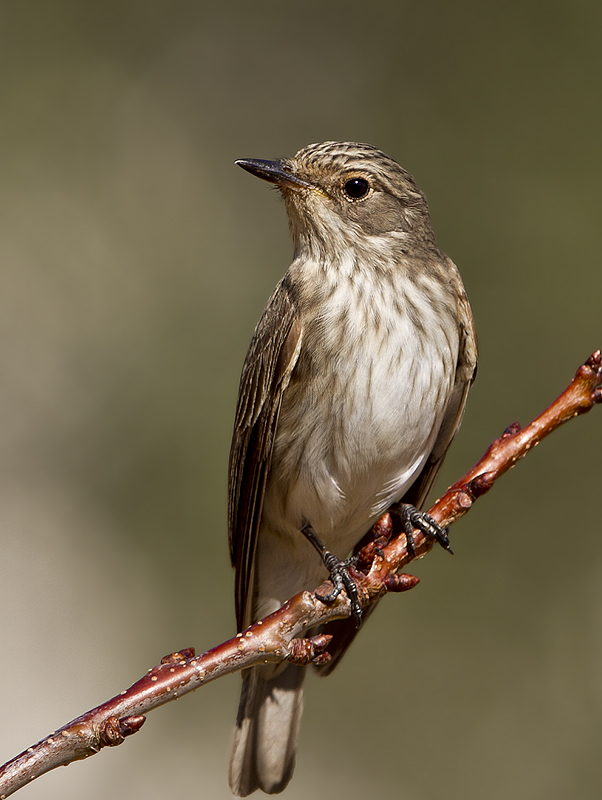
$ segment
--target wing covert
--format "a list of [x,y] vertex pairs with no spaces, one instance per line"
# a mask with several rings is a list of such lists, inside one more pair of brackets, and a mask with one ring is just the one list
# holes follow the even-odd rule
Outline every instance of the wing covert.
[[253,582],[254,555],[262,511],[263,502],[282,397],[298,357],[302,335],[302,329],[297,310],[291,298],[284,278],[277,286],[255,330],[242,370],[229,463],[229,499],[228,510],[230,555],[236,570],[236,611],[239,630],[250,625],[249,590]]

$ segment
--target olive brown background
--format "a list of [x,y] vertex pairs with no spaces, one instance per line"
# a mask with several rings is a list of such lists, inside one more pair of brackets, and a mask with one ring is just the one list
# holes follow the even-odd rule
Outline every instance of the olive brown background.
[[[256,0],[252,2],[4,0],[0,7],[0,710],[0,762],[131,683],[164,654],[188,645],[204,650],[235,633],[225,523],[227,456],[240,367],[255,323],[291,256],[284,209],[275,192],[232,165],[240,157],[276,158],[325,138],[367,141],[385,150],[413,173],[429,200],[439,243],[460,267],[474,308],[481,349],[480,369],[464,421],[438,485],[442,488],[474,463],[491,440],[515,419],[526,423],[562,390],[579,364],[602,343],[600,96],[602,5],[593,2],[385,2]],[[423,582],[414,592],[385,600],[338,671],[327,681],[309,680],[296,774],[288,798],[394,796],[410,800],[599,797],[602,775],[602,544],[600,514],[602,409],[556,433],[497,485],[452,532],[455,558],[436,551],[415,567]],[[158,798],[173,794],[227,799],[226,768],[240,680],[234,675],[153,713],[142,731],[121,747],[42,778],[22,791],[23,798]]]

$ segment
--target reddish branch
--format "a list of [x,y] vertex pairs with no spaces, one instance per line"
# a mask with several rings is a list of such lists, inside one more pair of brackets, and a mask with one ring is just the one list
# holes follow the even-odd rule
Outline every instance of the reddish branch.
[[[325,634],[303,639],[304,631],[333,619],[350,616],[349,602],[343,592],[333,604],[325,605],[311,592],[305,591],[292,598],[280,609],[230,640],[197,657],[191,647],[169,655],[126,691],[69,723],[0,768],[0,800],[7,797],[29,782],[54,768],[95,754],[104,747],[117,745],[141,728],[149,711],[224,675],[261,663],[289,660],[301,665],[323,663],[329,659],[327,648],[332,637]],[[580,367],[571,383],[559,398],[524,430],[517,424],[511,425],[489,448],[477,465],[446,491],[428,512],[442,525],[449,526],[465,514],[479,497],[489,491],[500,476],[511,468],[544,438],[569,419],[585,413],[602,400],[602,357],[598,350]],[[399,531],[392,516],[386,513],[374,527],[370,539],[361,552],[355,574],[361,603],[364,608],[390,591],[403,591],[415,585],[419,579],[397,572],[400,568],[429,551],[433,541],[415,530],[415,556],[407,552],[405,535]],[[324,594],[331,588],[328,582],[317,589]]]

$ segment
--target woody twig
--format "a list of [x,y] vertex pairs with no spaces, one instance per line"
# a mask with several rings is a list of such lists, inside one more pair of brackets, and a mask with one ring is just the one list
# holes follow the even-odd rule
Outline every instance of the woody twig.
[[[305,591],[292,598],[280,609],[229,640],[198,656],[191,647],[167,656],[128,689],[62,727],[0,767],[0,800],[4,799],[46,772],[98,753],[104,747],[118,745],[142,727],[148,712],[227,674],[262,663],[288,660],[300,665],[325,663],[329,657],[327,649],[332,637],[326,633],[304,639],[307,630],[350,614],[350,604],[344,592],[331,604],[322,603],[313,592]],[[476,500],[490,490],[497,479],[510,469],[544,438],[570,419],[585,413],[602,401],[602,358],[599,349],[578,370],[572,382],[554,403],[524,429],[515,423],[493,442],[477,464],[447,490],[428,512],[441,526],[450,526],[468,512]],[[370,539],[361,552],[355,575],[361,605],[364,609],[390,591],[403,591],[416,585],[418,579],[398,571],[430,550],[434,541],[419,531],[414,532],[415,553],[408,552],[405,534],[397,529],[390,514],[385,514],[374,527]],[[331,588],[328,582],[316,590],[323,595]]]

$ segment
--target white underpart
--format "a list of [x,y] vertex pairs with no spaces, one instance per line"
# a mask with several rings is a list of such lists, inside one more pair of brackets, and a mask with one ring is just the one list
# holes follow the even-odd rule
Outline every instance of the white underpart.
[[[458,349],[457,329],[426,301],[420,289],[405,276],[402,262],[375,292],[369,262],[363,274],[345,241],[338,250],[345,255],[329,269],[306,256],[293,264],[307,287],[320,287],[328,299],[318,317],[304,319],[303,349],[321,356],[306,372],[304,362],[298,362],[299,383],[294,378],[284,395],[264,505],[262,528],[258,539],[257,572],[262,597],[257,599],[257,611],[265,614],[301,588],[312,588],[326,575],[317,555],[312,556],[299,529],[309,522],[329,550],[344,558],[377,518],[412,485],[432,450],[452,388]],[[389,249],[379,237],[371,237],[372,257],[377,264]],[[412,306],[421,321],[421,332],[403,308]],[[340,322],[346,325],[346,336],[341,341]],[[396,308],[391,299],[392,291],[399,302]]]

